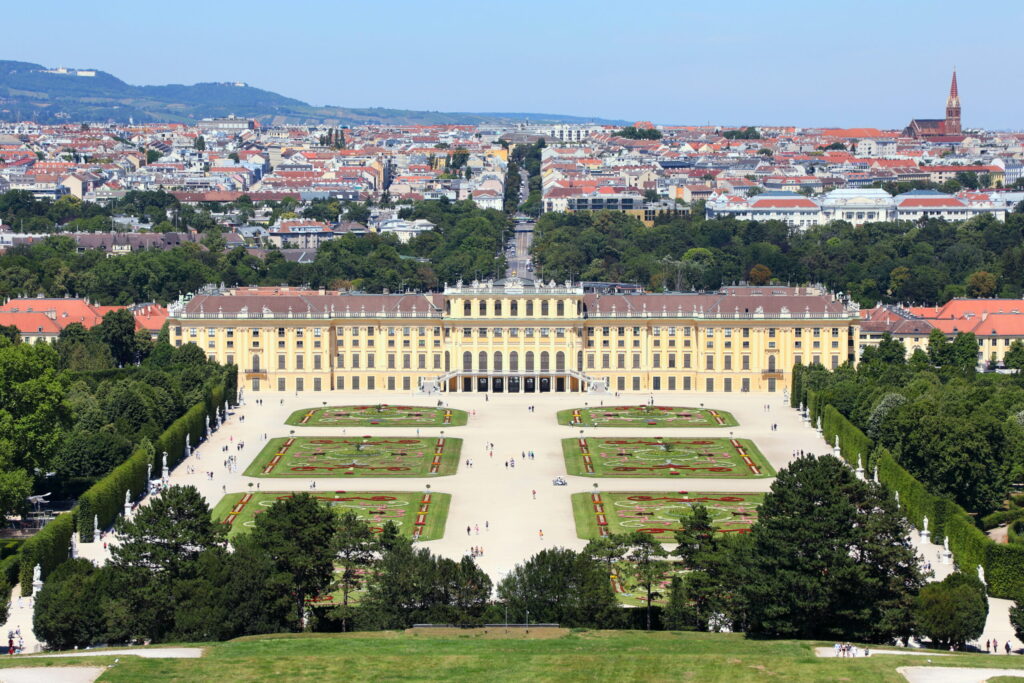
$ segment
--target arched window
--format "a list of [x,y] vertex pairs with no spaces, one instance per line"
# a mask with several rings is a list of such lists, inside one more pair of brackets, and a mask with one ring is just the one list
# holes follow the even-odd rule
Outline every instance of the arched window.
[[565,307],[563,301],[558,301],[556,305],[556,314],[559,316],[564,316]]
[[503,355],[501,351],[497,351],[494,353],[493,364],[493,368],[495,372],[503,372]]
[[770,355],[768,359],[768,371],[772,372],[775,371],[776,364],[774,355]]
[[509,357],[509,370],[512,372],[518,372],[519,369],[518,364],[518,353],[515,351],[511,351]]
[[487,317],[487,304],[486,300],[480,300],[478,303],[478,312],[480,317]]
[[556,354],[556,371],[565,371],[565,353],[559,350]]
[[472,352],[466,351],[463,355],[463,370],[469,371],[472,370]]
[[541,316],[549,316],[549,303],[546,299],[541,302]]
[[534,372],[534,353],[531,351],[527,351],[525,357],[525,372]]
[[526,300],[526,311],[525,315],[528,317],[532,317],[534,314],[534,302],[531,300]]
[[540,371],[543,372],[549,371],[550,367],[550,356],[548,351],[542,351],[540,355]]
[[480,351],[478,356],[479,362],[478,370],[483,371],[487,371],[488,367],[487,351]]
[[464,316],[469,318],[472,314],[471,303],[468,299],[464,303]]
[[446,300],[445,303],[445,311],[446,315],[450,315],[451,313],[451,304],[450,300]]
[[500,317],[502,314],[502,303],[500,300],[494,302],[494,313],[495,317]]
[[518,301],[513,299],[510,303],[510,316],[518,316]]

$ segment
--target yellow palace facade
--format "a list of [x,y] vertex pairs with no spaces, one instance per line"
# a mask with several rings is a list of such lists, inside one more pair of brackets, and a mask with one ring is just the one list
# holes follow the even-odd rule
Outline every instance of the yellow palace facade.
[[294,288],[210,288],[170,306],[170,331],[172,344],[196,343],[213,360],[239,366],[239,386],[254,392],[382,391],[505,392],[776,392],[788,388],[794,363],[836,366],[855,359],[860,340],[858,307],[812,287],[727,287],[711,293],[599,294],[568,283],[543,283],[513,278],[505,280],[454,284],[435,294],[356,294]]

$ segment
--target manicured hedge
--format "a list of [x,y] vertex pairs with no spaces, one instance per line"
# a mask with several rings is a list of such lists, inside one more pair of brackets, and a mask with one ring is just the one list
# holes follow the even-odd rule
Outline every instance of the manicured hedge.
[[[111,525],[124,508],[125,491],[130,491],[133,500],[141,496],[145,489],[148,467],[152,461],[151,450],[144,445],[139,445],[127,460],[101,479],[96,484],[81,495],[78,501],[77,527],[80,542],[92,542],[94,537],[94,520],[98,518],[101,529]],[[154,463],[155,468],[160,466]]]
[[56,567],[69,559],[71,536],[75,528],[75,510],[59,515],[23,544],[20,554],[20,564],[19,577],[23,596],[30,595],[32,591],[33,569],[38,564],[41,568],[41,574],[44,579]]
[[872,442],[866,435],[831,405],[827,405],[822,412],[822,428],[825,439],[830,445],[834,445],[836,436],[839,437],[840,452],[843,458],[854,467],[858,467],[858,456],[863,456],[863,464],[867,470],[866,475],[870,477]]
[[160,476],[163,451],[168,452],[168,466],[171,470],[184,459],[185,434],[190,434],[192,448],[198,445],[205,430],[206,415],[209,414],[211,423],[215,423],[216,417],[215,412],[216,406],[223,406],[225,387],[223,382],[210,387],[203,401],[196,404],[174,422],[157,438],[152,456],[144,446],[138,447],[128,459],[79,497],[78,529],[80,542],[92,542],[94,537],[94,518],[98,517],[101,528],[109,527],[123,510],[125,492],[130,490],[132,500],[139,498],[145,489],[148,466],[152,462],[152,476]]
[[804,378],[805,366],[802,364],[795,364],[793,368],[792,373],[790,400],[790,406],[795,409],[800,409],[804,396]]
[[986,530],[990,529],[1019,520],[1024,519],[1024,508],[1016,507],[1009,510],[1003,510],[991,513],[981,519],[981,527]]
[[951,500],[930,494],[921,482],[914,478],[884,447],[874,450],[872,461],[879,466],[879,480],[892,490],[899,492],[901,505],[905,515],[916,528],[922,528],[924,515],[929,517],[929,529],[933,534],[933,542],[940,543],[946,536],[957,564],[963,572],[975,572],[978,565],[984,566],[989,595],[996,598],[1017,599],[1024,594],[1024,543],[996,544],[976,524],[974,519],[961,507]]

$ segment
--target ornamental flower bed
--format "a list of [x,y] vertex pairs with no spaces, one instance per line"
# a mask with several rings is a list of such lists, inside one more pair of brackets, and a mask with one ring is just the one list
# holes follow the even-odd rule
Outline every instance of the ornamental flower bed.
[[774,476],[774,470],[751,440],[743,439],[705,437],[701,438],[623,436],[619,437],[566,438],[561,441],[568,474],[592,477],[692,477],[715,478],[758,478]]
[[[350,511],[355,513],[359,518],[368,521],[375,532],[382,532],[385,522],[393,522],[402,534],[415,540],[433,540],[443,537],[447,514],[451,496],[443,493],[372,491],[338,491],[307,491],[313,497],[339,514]],[[218,503],[213,512],[214,520],[229,526],[229,537],[254,527],[256,517],[280,499],[293,496],[295,492],[285,491],[272,492],[261,491],[245,493],[229,493]]]
[[294,412],[285,422],[290,425],[307,426],[341,427],[367,425],[387,427],[394,426],[444,427],[465,425],[468,418],[467,412],[439,407],[431,407],[379,404],[372,405],[308,408]]
[[707,427],[713,428],[735,426],[739,424],[730,413],[713,409],[664,406],[598,406],[579,408],[558,412],[559,423],[572,426],[615,427],[639,427],[644,428],[655,427],[678,428]]
[[717,533],[747,533],[757,518],[757,509],[764,497],[764,493],[657,492],[603,492],[573,494],[572,499],[578,537],[588,540],[613,533],[628,533],[639,531],[650,534],[662,542],[675,543],[674,532],[680,529],[679,518],[698,503],[708,508]]
[[455,473],[459,467],[462,439],[446,437],[383,436],[330,436],[275,438],[268,442],[246,470],[246,476],[259,477],[396,477],[447,476]]

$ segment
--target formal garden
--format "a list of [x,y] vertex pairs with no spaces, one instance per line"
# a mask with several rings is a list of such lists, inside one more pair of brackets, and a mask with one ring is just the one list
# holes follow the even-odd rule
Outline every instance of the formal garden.
[[423,427],[446,426],[461,426],[467,424],[468,414],[464,411],[439,407],[431,407],[383,404],[336,406],[301,409],[291,414],[285,422],[290,425],[304,426],[341,427],[360,426],[375,427],[410,426]]
[[765,495],[758,493],[660,492],[596,492],[572,494],[572,505],[579,539],[593,539],[614,534],[626,534],[639,531],[648,533],[662,542],[675,543],[674,533],[681,529],[680,517],[689,512],[694,505],[701,504],[707,509],[714,527],[720,534],[747,533],[757,520],[757,510]]
[[[366,491],[313,491],[309,494],[322,504],[328,506],[339,515],[349,511],[369,523],[372,530],[379,534],[387,522],[393,522],[402,536],[422,541],[434,540],[443,537],[451,495],[431,492],[425,493]],[[256,516],[264,512],[280,500],[292,497],[294,492],[255,491],[244,493],[231,493],[223,497],[213,510],[213,520],[230,526],[229,537],[254,528]]]
[[637,406],[607,406],[587,407],[561,411],[557,413],[559,424],[565,425],[601,427],[678,428],[705,427],[722,427],[737,426],[738,423],[731,413],[713,409],[649,405]]
[[668,477],[759,478],[774,476],[775,471],[750,439],[704,437],[693,439],[656,436],[651,437],[567,438],[561,441],[568,474],[595,477]]
[[441,476],[454,474],[458,467],[462,440],[448,437],[368,436],[336,436],[271,438],[245,472],[245,476],[262,477],[400,477]]

